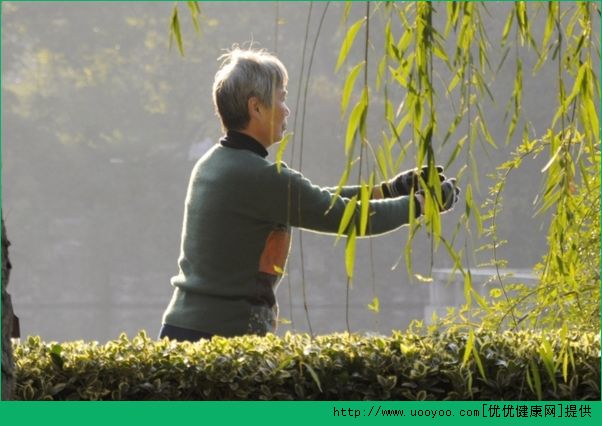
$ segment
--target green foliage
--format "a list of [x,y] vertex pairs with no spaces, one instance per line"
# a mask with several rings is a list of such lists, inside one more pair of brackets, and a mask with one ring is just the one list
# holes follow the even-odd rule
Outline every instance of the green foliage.
[[349,29],[342,44],[335,69],[335,71],[339,71],[338,70],[344,62],[350,50],[356,36],[359,31],[366,20],[366,18],[362,18],[353,24]]
[[276,161],[275,161],[277,168],[278,173],[280,173],[282,166],[282,158],[288,144],[292,135],[292,133],[291,132],[287,132],[279,143],[278,148],[276,154]]
[[[170,48],[172,45],[174,37],[177,43],[178,49],[181,56],[184,56],[184,47],[179,14],[178,1],[174,5],[170,21]],[[200,26],[199,21],[201,10],[197,1],[187,1],[187,4],[193,24],[195,30],[197,34],[200,34]]]
[[288,334],[282,338],[271,335],[264,337],[215,338],[197,343],[151,340],[143,332],[131,339],[124,335],[106,344],[71,342],[61,344],[45,343],[35,336],[15,347],[17,374],[17,398],[23,400],[534,400],[598,400],[600,396],[600,336],[594,333],[534,332],[503,333],[471,331],[467,334],[455,332],[422,336],[408,333],[395,333],[390,337],[364,337],[346,334],[327,335],[312,339],[308,336]]
[[[498,71],[510,53],[514,52],[514,84],[505,108],[507,117],[506,145],[516,145],[510,159],[499,167],[485,205],[477,206],[475,194],[480,192],[479,169],[474,154],[475,144],[480,142],[498,150],[483,111],[484,100],[495,101],[487,86],[494,74],[489,59],[490,39],[482,16],[488,15],[487,5],[475,2],[447,2],[445,28],[437,28],[431,17],[443,6],[430,2],[379,4],[385,23],[382,27],[385,43],[381,60],[375,65],[376,89],[383,92],[385,107],[384,117],[391,133],[383,132],[383,143],[376,147],[363,136],[360,160],[365,146],[370,147],[376,169],[383,176],[394,174],[407,154],[406,145],[413,151],[416,166],[438,164],[436,157],[449,140],[457,139],[446,166],[454,166],[464,158],[458,180],[465,191],[465,211],[451,241],[443,239],[441,221],[436,204],[440,196],[439,181],[431,178],[421,184],[427,196],[424,219],[412,222],[405,253],[407,270],[412,277],[412,241],[423,224],[432,240],[432,251],[442,242],[464,280],[465,306],[436,324],[442,327],[484,326],[496,329],[513,328],[566,328],[596,331],[600,326],[600,127],[598,106],[600,101],[599,76],[593,62],[600,59],[599,34],[592,22],[592,15],[600,10],[591,2],[530,4],[522,1],[512,3],[501,34],[502,59]],[[530,167],[536,157],[547,153],[550,159],[543,169],[545,184],[539,194],[533,193],[541,220],[552,217],[548,232],[548,252],[534,270],[541,278],[536,286],[505,282],[501,269],[509,265],[499,257],[498,248],[505,243],[498,234],[496,221],[502,213],[502,193],[512,172],[522,167]],[[528,71],[524,57],[529,54],[535,54],[534,74],[547,67],[557,71],[558,108],[544,133],[537,134],[523,113],[523,76]],[[484,298],[473,288],[470,267],[462,261],[468,256],[473,229],[491,240],[480,249],[491,253],[490,265],[497,270],[495,281],[489,283],[493,297]],[[356,148],[352,143],[370,102],[369,85],[365,80],[360,99],[348,119],[345,152],[348,160],[340,185],[347,181]],[[459,98],[459,106],[451,105],[456,114],[439,145],[438,111],[449,107],[435,91],[433,68],[438,61],[437,70],[448,68],[451,75],[441,77],[447,88],[446,97]],[[363,68],[366,76],[370,65],[366,57],[348,73],[343,92],[342,112],[346,110],[358,72]],[[547,13],[539,47],[535,39],[532,13]],[[405,92],[395,114],[388,93],[392,84]],[[356,34],[348,34],[341,50],[347,57]],[[464,248],[458,249],[454,244],[460,231],[464,233]],[[536,389],[540,379],[534,371],[528,378]],[[403,146],[396,158],[391,147],[395,145]],[[517,142],[516,131],[523,126],[523,136]],[[366,13],[366,27],[373,18]],[[364,180],[360,161],[360,181]],[[454,49],[446,48],[451,40]]]

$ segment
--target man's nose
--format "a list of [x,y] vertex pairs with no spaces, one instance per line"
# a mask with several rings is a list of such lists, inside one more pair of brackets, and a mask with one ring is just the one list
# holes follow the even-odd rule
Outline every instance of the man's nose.
[[291,111],[290,110],[288,106],[285,106],[285,116],[289,116]]

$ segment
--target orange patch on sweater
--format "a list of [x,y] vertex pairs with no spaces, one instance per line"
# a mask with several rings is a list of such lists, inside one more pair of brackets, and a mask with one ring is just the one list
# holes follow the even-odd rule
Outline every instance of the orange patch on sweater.
[[259,271],[262,272],[273,275],[280,275],[284,269],[290,247],[290,233],[285,229],[278,229],[271,232],[270,233],[267,238],[264,249],[260,258],[259,267]]

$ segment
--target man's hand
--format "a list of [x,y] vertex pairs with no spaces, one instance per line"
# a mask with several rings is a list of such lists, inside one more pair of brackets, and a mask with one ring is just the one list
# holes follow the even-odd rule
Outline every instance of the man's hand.
[[[456,178],[451,178],[443,181],[441,185],[442,204],[438,206],[440,212],[442,213],[451,210],[458,201],[461,190],[456,186]],[[422,208],[421,212],[424,213],[424,190],[420,190],[415,194],[420,203]]]
[[[410,195],[412,189],[417,193],[420,189],[419,176],[425,181],[428,181],[429,167],[424,165],[421,170],[417,169],[413,169],[402,172],[390,180],[380,183],[384,198],[397,198],[395,197]],[[436,170],[441,183],[444,182],[447,178],[442,174],[443,170],[443,166],[436,166]]]

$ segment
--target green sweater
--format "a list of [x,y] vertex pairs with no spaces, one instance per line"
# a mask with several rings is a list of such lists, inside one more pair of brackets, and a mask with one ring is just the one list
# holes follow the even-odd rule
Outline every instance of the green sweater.
[[[175,290],[163,318],[164,324],[225,336],[248,334],[264,334],[275,330],[278,312],[275,294],[290,248],[290,226],[325,233],[336,233],[348,199],[358,192],[358,187],[346,187],[328,212],[335,190],[314,185],[300,173],[284,166],[278,172],[276,164],[248,149],[235,149],[218,143],[198,161],[192,172],[187,192],[179,260],[179,273],[170,280]],[[409,209],[409,197],[402,197],[394,199],[371,200],[368,230],[370,235],[386,233],[408,223]],[[243,144],[258,144],[253,139],[236,132],[229,132],[228,137],[242,140]]]

